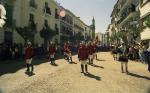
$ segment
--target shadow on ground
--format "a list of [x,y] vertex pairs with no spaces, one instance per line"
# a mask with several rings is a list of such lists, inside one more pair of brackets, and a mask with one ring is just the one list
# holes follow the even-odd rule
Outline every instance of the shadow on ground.
[[35,73],[31,72],[26,72],[24,73],[30,77],[35,75]]
[[97,79],[95,80],[101,81],[101,77],[95,75],[90,73],[88,73],[84,74],[84,75],[90,78]]
[[98,61],[104,61],[106,60],[99,59],[95,59]]
[[145,79],[150,80],[150,77],[148,77],[140,75],[133,73],[129,72],[128,75],[139,78],[141,78]]
[[98,68],[105,69],[103,68],[105,67],[101,66],[94,64],[88,64],[91,66]]
[[[12,60],[0,62],[0,76],[5,75],[3,74],[14,73],[23,68],[26,68],[25,60],[21,59],[17,59],[19,60]],[[40,64],[48,62],[48,59],[47,58],[43,58],[39,59],[35,58],[33,60],[33,65],[40,65]],[[59,59],[64,58],[62,56],[55,59]],[[57,64],[56,66],[58,66]]]

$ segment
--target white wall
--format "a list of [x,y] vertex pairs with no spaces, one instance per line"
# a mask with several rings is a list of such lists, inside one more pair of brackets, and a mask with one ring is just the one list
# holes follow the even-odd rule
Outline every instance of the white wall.
[[142,7],[140,9],[140,17],[142,17],[148,13],[150,13],[150,2],[148,3]]

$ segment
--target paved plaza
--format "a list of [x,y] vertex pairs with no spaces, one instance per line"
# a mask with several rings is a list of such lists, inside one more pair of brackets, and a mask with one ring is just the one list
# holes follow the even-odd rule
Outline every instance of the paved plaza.
[[[35,69],[34,74],[30,75],[25,74],[25,67],[21,68],[14,72],[9,73],[9,72],[1,74],[0,79],[0,88],[1,92],[0,93],[150,93],[150,74],[147,70],[147,65],[139,62],[135,62],[131,61],[129,63],[129,74],[121,73],[120,64],[119,62],[114,61],[110,53],[108,52],[102,52],[98,53],[98,61],[94,60],[95,65],[91,66],[90,65],[88,66],[89,70],[89,74],[85,75],[81,73],[80,72],[80,63],[78,62],[77,55],[73,56],[73,60],[78,64],[68,64],[64,59],[60,59],[56,61],[56,62],[58,66],[53,66],[44,60],[39,64],[35,65]],[[34,60],[34,63],[39,61],[38,60]],[[17,69],[17,64],[16,67]]]

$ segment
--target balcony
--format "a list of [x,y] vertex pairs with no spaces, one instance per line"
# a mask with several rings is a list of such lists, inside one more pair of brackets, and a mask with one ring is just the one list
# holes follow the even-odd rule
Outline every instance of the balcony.
[[73,35],[73,31],[72,28],[62,25],[61,26],[61,30],[60,30],[62,35],[71,36]]
[[48,7],[44,7],[43,11],[44,11],[45,14],[51,15],[51,9]]
[[144,6],[140,7],[141,16],[140,14],[141,19],[142,19],[149,15],[150,13],[150,7],[149,9],[150,5],[150,2],[146,3]]
[[139,12],[136,11],[136,7],[133,5],[130,6],[132,7],[127,8],[125,12],[124,10],[124,13],[122,13],[120,20],[118,20],[117,24],[119,24],[123,22],[124,20],[130,16],[130,18],[132,14],[133,16],[131,17],[135,16],[137,16],[133,14],[136,13],[137,14]]
[[76,24],[74,24],[74,27],[78,29],[83,32],[84,32],[84,29]]
[[140,0],[140,6],[142,7],[146,5],[146,4],[150,2],[150,0]]
[[63,21],[71,25],[73,24],[73,18],[67,15],[65,17],[61,18]]
[[30,30],[35,31],[36,31],[37,27],[37,23],[36,25],[34,21],[29,21],[29,25],[28,26]]
[[123,18],[123,19],[120,23],[119,25],[121,26],[122,25],[129,21],[131,18],[135,18],[139,17],[139,13],[138,15],[139,12],[130,12],[130,13],[127,17]]
[[119,12],[118,11],[118,15],[122,14],[122,12],[123,12],[125,8],[127,8],[130,3],[131,5],[132,0],[124,0],[126,1],[122,7],[121,8]]

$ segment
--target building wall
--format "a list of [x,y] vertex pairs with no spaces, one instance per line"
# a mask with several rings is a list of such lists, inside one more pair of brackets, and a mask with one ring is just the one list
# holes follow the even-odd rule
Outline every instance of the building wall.
[[101,32],[95,34],[95,39],[98,35],[98,42],[99,40],[102,44],[103,38],[103,33],[99,33]]
[[150,3],[148,3],[142,7],[140,7],[140,17],[142,17],[148,13],[150,13]]
[[[36,8],[30,6],[30,0],[14,0],[13,4],[12,2],[13,10],[13,25],[16,27],[27,27],[29,24],[29,15],[32,14],[34,15],[34,22],[36,23],[37,27],[37,33],[35,35],[34,41],[35,45],[37,43],[41,44],[45,41],[42,40],[44,39],[40,37],[40,32],[44,26],[44,20],[48,20],[48,24],[51,29],[55,30],[55,24],[57,24],[59,32],[59,34],[54,37],[53,40],[58,39],[58,42],[60,42],[60,35],[64,33],[60,33],[61,31],[60,25],[62,20],[60,19],[56,19],[55,16],[55,11],[56,7],[58,9],[57,3],[53,1],[55,0],[35,0],[35,5],[38,7],[34,7]],[[91,26],[88,26],[79,19],[71,12],[66,10],[66,14],[67,14],[73,18],[73,21],[72,28],[74,32],[72,33],[76,33],[81,32],[84,37],[86,32],[88,34],[88,36],[92,36],[92,31],[90,27]],[[23,38],[16,32],[12,33],[15,34],[12,36],[16,39],[13,39],[15,43],[18,43],[23,42],[24,44]],[[50,7],[51,13],[51,15],[44,13],[43,8],[44,10],[45,2],[47,2],[49,7]],[[74,27],[74,24],[76,24],[83,28],[84,30],[84,31],[80,31],[80,30]],[[0,38],[1,41],[5,41],[3,40],[4,34],[3,36],[1,29],[0,32],[2,36]],[[12,3],[8,0],[8,3]],[[85,26],[87,29],[85,32]]]
[[[129,34],[130,32],[135,25],[136,27],[139,23],[138,22],[140,18],[139,9],[138,10],[139,6],[139,0],[118,0],[118,1],[114,7],[114,9],[111,16],[112,18],[112,24],[111,22],[112,26],[116,29],[116,32],[121,31],[127,31]],[[127,36],[129,42],[132,42],[131,38],[134,39],[130,36],[131,35]],[[136,20],[136,24],[135,22]]]

